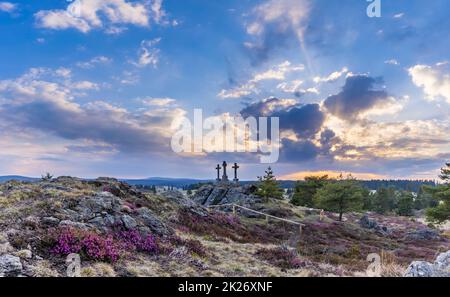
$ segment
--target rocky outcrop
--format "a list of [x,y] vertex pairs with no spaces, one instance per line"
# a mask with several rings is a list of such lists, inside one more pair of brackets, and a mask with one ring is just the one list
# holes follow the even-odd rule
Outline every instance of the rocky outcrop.
[[367,229],[371,229],[375,231],[379,234],[384,235],[388,235],[392,232],[386,226],[382,226],[378,224],[375,220],[371,220],[367,214],[364,214],[359,221],[360,226],[363,228]]
[[439,255],[436,259],[434,263],[427,262],[423,261],[416,261],[412,263],[407,269],[404,276],[407,277],[450,277],[450,251],[448,251]]
[[437,230],[429,229],[420,229],[422,230],[418,230],[407,233],[407,234],[404,239],[417,241],[434,240],[438,240],[441,238],[439,233]]
[[218,183],[218,184],[202,186],[196,193],[193,198],[194,201],[201,205],[207,206],[214,205],[218,205],[229,204],[233,203],[245,206],[251,206],[257,203],[261,203],[261,198],[255,195],[256,189],[255,185],[242,185],[242,186],[231,183]]
[[6,277],[17,276],[21,274],[23,267],[19,257],[7,254],[7,255],[0,256],[0,277]]

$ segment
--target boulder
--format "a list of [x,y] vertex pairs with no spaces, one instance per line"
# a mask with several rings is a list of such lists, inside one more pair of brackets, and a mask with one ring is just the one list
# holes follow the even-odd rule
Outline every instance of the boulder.
[[410,240],[419,241],[434,240],[438,240],[441,238],[438,231],[437,230],[429,229],[420,229],[422,230],[418,230],[410,232],[406,234],[405,239]]
[[127,215],[123,215],[121,216],[121,220],[122,222],[124,227],[129,230],[134,229],[136,228],[138,224],[137,224],[136,220],[131,217],[132,216]]
[[450,251],[441,254],[436,258],[435,262],[431,263],[423,261],[418,261],[412,262],[405,272],[404,276],[407,277],[450,277]]
[[384,236],[390,235],[392,233],[390,229],[388,227],[380,225],[375,221],[370,219],[368,215],[366,213],[359,221],[359,223],[362,228],[374,230],[377,234]]
[[21,274],[23,267],[21,263],[20,258],[12,255],[7,254],[9,255],[6,255],[0,256],[0,276],[3,277],[17,276]]
[[369,229],[373,229],[377,227],[378,227],[378,225],[376,221],[372,220],[370,220],[368,215],[366,213],[359,221],[360,226],[363,228]]
[[138,210],[138,218],[142,221],[144,225],[150,229],[152,233],[154,233],[158,235],[169,235],[173,233],[174,232],[170,229],[162,222],[157,217],[150,209],[143,207]]
[[44,225],[49,226],[57,226],[59,224],[60,220],[54,217],[44,217],[41,219],[41,223]]
[[76,228],[79,229],[85,229],[83,230],[89,229],[89,226],[87,224],[79,222],[75,222],[68,220],[64,220],[59,223],[59,226],[66,227]]
[[255,186],[250,184],[241,186],[233,183],[219,183],[212,185],[212,184],[203,186],[197,191],[193,198],[195,202],[201,205],[207,206],[216,205],[230,204],[232,203],[242,205],[251,206],[257,203],[261,203],[261,199],[254,194],[256,190]]

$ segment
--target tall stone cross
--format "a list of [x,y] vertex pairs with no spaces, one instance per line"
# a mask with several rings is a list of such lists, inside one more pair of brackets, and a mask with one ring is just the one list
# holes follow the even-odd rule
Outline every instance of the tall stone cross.
[[234,166],[232,167],[234,170],[234,180],[232,181],[237,182],[240,180],[237,178],[237,169],[240,168],[237,163],[234,163]]
[[227,164],[226,161],[223,161],[222,168],[223,166],[223,170],[222,181],[228,181],[228,177],[226,171]]
[[220,170],[221,168],[219,164],[218,163],[216,168],[215,168],[217,171],[217,181],[220,181]]

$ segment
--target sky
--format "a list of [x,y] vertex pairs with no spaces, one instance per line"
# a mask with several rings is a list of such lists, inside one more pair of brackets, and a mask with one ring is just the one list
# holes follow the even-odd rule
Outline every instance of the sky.
[[263,173],[268,164],[260,164],[253,153],[227,153],[175,154],[169,145],[174,131],[172,123],[184,117],[191,118],[195,109],[202,109],[205,116],[223,116],[230,115],[279,117],[281,137],[280,159],[271,166],[279,179],[300,179],[310,174],[326,174],[350,173],[361,179],[396,178],[437,178],[439,170],[450,157],[450,24],[448,0],[381,0],[381,18],[368,18],[366,11],[369,2],[360,0],[77,0],[0,1],[0,175],[40,176],[45,173],[86,177],[108,176],[126,178],[164,177],[215,178],[215,165],[223,161],[240,163],[240,179],[254,179]]

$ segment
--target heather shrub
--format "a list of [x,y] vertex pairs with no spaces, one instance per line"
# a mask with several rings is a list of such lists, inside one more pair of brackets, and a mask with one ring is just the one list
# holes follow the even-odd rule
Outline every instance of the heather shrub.
[[155,238],[150,234],[144,237],[136,230],[129,230],[127,231],[122,231],[118,232],[116,236],[119,240],[123,241],[127,248],[128,249],[151,253],[158,253],[159,249]]
[[68,255],[72,253],[78,253],[88,259],[101,261],[116,262],[125,251],[120,242],[115,241],[111,235],[103,236],[94,232],[87,231],[70,228],[65,228],[55,231],[55,242],[51,252],[58,255]]
[[78,253],[82,256],[91,260],[111,262],[116,262],[120,257],[127,256],[132,251],[139,251],[153,254],[158,252],[158,247],[156,239],[151,235],[143,236],[136,230],[123,231],[112,234],[107,234],[103,235],[90,231],[81,230],[72,228],[64,228],[52,231],[50,242],[51,247],[50,251],[55,254],[65,256],[72,253]]
[[178,247],[182,246],[186,248],[189,252],[197,255],[201,257],[206,257],[207,253],[205,248],[200,241],[193,239],[183,239],[177,236],[173,236],[169,238],[170,243],[175,246]]
[[261,249],[257,251],[255,255],[259,258],[270,263],[272,265],[279,267],[283,269],[296,269],[301,268],[306,266],[306,262],[297,257],[297,253],[285,247],[280,247],[272,249]]
[[213,237],[217,239],[225,238],[230,239],[236,242],[245,243],[278,243],[283,240],[287,240],[290,236],[290,231],[299,229],[294,226],[277,222],[273,222],[269,225],[249,224],[242,224],[238,217],[217,212],[211,212],[207,217],[199,216],[183,209],[178,212],[178,222],[182,229],[187,230],[184,232],[191,232],[200,235]]

